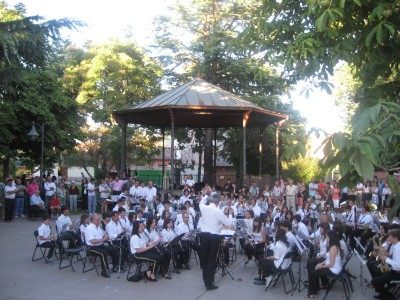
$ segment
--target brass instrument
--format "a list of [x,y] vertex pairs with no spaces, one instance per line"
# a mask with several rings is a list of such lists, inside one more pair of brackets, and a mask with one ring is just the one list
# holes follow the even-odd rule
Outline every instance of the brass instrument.
[[[383,244],[383,240],[387,237],[387,234],[386,234],[379,239],[379,245],[378,256],[376,256],[376,260],[380,260],[382,256],[386,254],[386,251],[382,245]],[[380,261],[382,262],[376,267],[381,271],[382,274],[386,274],[389,272],[390,272],[391,267],[384,261]]]
[[378,207],[377,206],[376,204],[371,202],[371,203],[368,204],[368,206],[371,212],[374,211],[376,211]]
[[381,244],[381,238],[383,237],[378,238],[378,235],[377,235],[372,238],[373,244],[373,252],[372,250],[369,254],[369,257],[374,257],[378,258],[379,251],[375,250],[375,248],[379,246],[380,247],[380,245],[378,245],[378,243]]

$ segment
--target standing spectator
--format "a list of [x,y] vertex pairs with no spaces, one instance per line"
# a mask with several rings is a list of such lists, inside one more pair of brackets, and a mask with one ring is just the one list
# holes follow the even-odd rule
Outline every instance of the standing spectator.
[[81,191],[82,199],[82,210],[86,210],[88,205],[88,181],[85,177],[84,179],[83,177],[81,187],[82,187]]
[[327,200],[327,198],[324,192],[325,184],[323,183],[323,179],[319,179],[319,183],[317,185],[319,194],[320,194],[323,199],[323,200]]
[[296,211],[295,199],[297,192],[297,185],[296,187],[293,183],[293,180],[289,179],[288,183],[289,183],[286,187],[285,191],[286,195],[286,205],[289,210]]
[[10,178],[6,180],[6,185],[4,189],[5,199],[5,222],[9,223],[14,220],[13,219],[13,211],[14,211],[16,192],[17,194],[18,190],[13,184],[13,180]]
[[75,185],[75,181],[71,181],[71,185],[69,188],[69,192],[70,210],[72,211],[76,211],[77,209],[77,199],[79,192],[79,188]]
[[47,209],[49,209],[49,202],[55,192],[56,194],[56,184],[52,181],[50,176],[49,175],[46,179],[46,182],[44,183],[45,197],[45,202],[44,200]]
[[317,194],[318,186],[316,182],[315,184],[315,179],[313,178],[312,177],[311,183],[309,185],[309,195],[311,199],[315,200],[316,192]]
[[110,187],[112,188],[113,192],[112,194],[115,195],[119,195],[121,194],[123,185],[129,182],[129,180],[120,180],[118,176],[115,176],[115,180],[110,183]]
[[387,207],[388,206],[392,207],[392,205],[391,205],[393,201],[393,199],[390,204],[389,206],[387,203],[386,202],[387,198],[391,195],[391,190],[388,183],[385,183],[385,185],[382,191],[382,205],[383,207]]
[[108,199],[110,195],[111,190],[106,179],[102,179],[100,185],[99,184],[99,189],[101,204],[101,211],[102,213],[107,211],[107,204],[108,206],[106,199]]
[[65,184],[62,182],[60,182],[56,192],[58,200],[59,200],[60,205],[65,205],[66,203],[66,193]]
[[363,206],[362,201],[364,188],[364,184],[362,182],[358,182],[356,186],[356,206],[360,208],[361,207]]
[[96,189],[98,189],[99,188],[95,186],[95,179],[93,178],[91,178],[87,188],[88,192],[88,209],[89,215],[91,215],[96,212]]
[[273,189],[273,194],[272,196],[273,200],[273,204],[275,204],[279,201],[282,200],[283,192],[281,189],[281,187],[278,180],[276,180]]
[[23,214],[24,205],[25,195],[27,192],[27,188],[22,184],[21,179],[17,178],[16,181],[16,186],[15,186],[17,189],[18,190],[15,196],[15,203],[14,214],[14,218],[22,217],[26,217]]
[[253,181],[252,185],[249,190],[249,194],[250,198],[249,200],[253,199],[257,199],[259,195],[259,189],[255,181],[254,183]]
[[334,182],[333,187],[330,191],[330,193],[332,197],[333,205],[335,210],[338,210],[339,208],[340,194],[340,190],[338,186],[337,182]]

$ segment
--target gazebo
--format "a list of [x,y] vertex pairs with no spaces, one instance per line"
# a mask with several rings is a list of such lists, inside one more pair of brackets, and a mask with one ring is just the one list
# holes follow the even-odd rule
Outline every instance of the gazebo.
[[[245,100],[231,93],[226,91],[215,85],[209,83],[202,79],[195,79],[167,92],[163,93],[151,100],[146,101],[131,108],[115,111],[113,113],[115,118],[122,128],[121,160],[120,167],[121,171],[126,164],[126,128],[128,123],[160,127],[163,131],[163,138],[165,128],[171,128],[171,166],[170,177],[173,185],[174,181],[174,136],[176,127],[197,128],[211,128],[213,129],[235,127],[243,128],[243,176],[246,176],[246,127],[255,127],[264,128],[271,124],[276,124],[276,134],[278,134],[279,127],[288,119],[288,115],[275,112],[269,111],[251,102]],[[163,175],[165,164],[163,161]],[[279,152],[275,153],[279,156]]]

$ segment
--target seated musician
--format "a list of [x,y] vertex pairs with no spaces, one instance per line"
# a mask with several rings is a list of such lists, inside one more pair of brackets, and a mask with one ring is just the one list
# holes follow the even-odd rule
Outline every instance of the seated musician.
[[79,229],[81,237],[81,241],[84,242],[85,236],[85,232],[86,228],[90,223],[90,219],[88,214],[82,214],[80,220],[80,224]]
[[118,210],[119,220],[123,229],[127,229],[129,224],[129,221],[127,216],[126,215],[126,209],[122,207],[121,209],[121,206]]
[[160,217],[162,215],[164,210],[170,211],[168,212],[171,213],[173,212],[173,209],[172,209],[170,201],[166,200],[165,199],[162,203],[162,204],[157,210]]
[[296,232],[300,239],[303,240],[308,240],[310,239],[310,235],[307,226],[301,221],[301,217],[299,214],[295,214],[297,215],[294,215],[292,225],[296,228]]
[[[185,269],[190,270],[189,261],[189,259],[190,241],[182,239],[180,243],[180,244],[182,248],[182,253],[181,253],[179,262],[177,267],[180,268],[185,267]],[[176,235],[180,235],[184,233],[187,235],[194,229],[193,225],[189,221],[189,214],[187,213],[183,213],[182,216],[183,222],[178,225],[175,229],[175,231]]]
[[345,208],[345,212],[343,216],[342,214],[342,218],[344,219],[345,225],[345,231],[346,241],[347,241],[349,234],[354,230],[356,221],[357,213],[357,209],[355,205],[354,204],[353,200],[348,200],[349,205]]
[[121,257],[121,264],[123,265],[127,258],[128,252],[128,242],[125,236],[126,234],[126,230],[122,225],[119,219],[119,215],[118,212],[113,211],[111,214],[111,221],[107,224],[106,228],[106,232],[113,246],[117,247],[119,250],[122,256]]
[[253,226],[251,234],[251,240],[249,240],[249,242],[244,244],[244,251],[246,255],[245,261],[245,265],[246,264],[251,260],[253,255],[255,256],[255,259],[257,263],[262,256],[263,258],[264,252],[264,248],[265,244],[267,241],[267,237],[265,229],[262,225],[262,223],[260,217],[256,217],[253,222]]
[[127,236],[130,240],[130,238],[132,234],[133,225],[137,220],[137,216],[136,212],[130,212],[128,216],[129,224],[128,222],[127,231]]
[[161,215],[161,217],[158,222],[157,224],[157,228],[162,230],[164,223],[166,219],[170,219],[170,215],[171,215],[169,210],[164,210]]
[[[176,235],[173,229],[173,220],[168,218],[165,218],[163,222],[163,228],[161,233],[162,237],[162,241],[166,247],[166,251],[170,254],[173,259],[174,267],[178,266],[180,253],[182,252],[180,246],[176,245],[171,245],[170,243],[175,239]],[[181,272],[177,269],[175,271],[178,275]]]
[[191,214],[188,213],[186,206],[182,206],[184,207],[181,207],[181,213],[176,216],[174,227],[177,228],[179,224],[183,223],[183,214],[187,212],[189,216],[189,220],[188,222],[193,225],[194,223],[194,219]]
[[308,292],[305,298],[317,298],[317,292],[319,289],[319,278],[325,278],[328,276],[338,275],[341,271],[342,267],[342,260],[343,254],[341,250],[340,244],[339,237],[337,232],[333,230],[329,230],[326,234],[326,238],[328,245],[327,249],[326,256],[323,262],[317,264],[309,273],[309,280]]
[[105,242],[109,240],[107,233],[101,228],[100,223],[100,218],[98,214],[94,213],[90,218],[91,224],[88,225],[85,231],[85,238],[88,249],[87,250],[89,254],[100,257],[101,266],[102,270],[101,275],[106,278],[110,278],[108,267],[108,256],[112,256],[113,271],[118,267],[118,251],[114,247],[106,245]]
[[[229,266],[229,249],[234,247],[235,246],[233,242],[233,237],[226,236],[222,242],[222,247],[224,255],[223,254],[224,260],[224,262],[225,266]],[[232,225],[235,230],[236,225],[236,221],[233,208],[232,206],[228,208],[226,208],[224,209],[224,213],[231,221],[231,227]]]
[[45,257],[46,263],[51,262],[51,259],[53,255],[54,251],[57,246],[56,242],[57,236],[54,234],[52,234],[51,230],[49,225],[51,220],[49,216],[43,216],[42,219],[42,224],[39,226],[38,231],[38,237],[39,243],[42,248],[47,248],[49,249],[46,259]]
[[356,224],[356,228],[350,232],[349,236],[350,238],[350,247],[354,250],[356,246],[356,243],[355,238],[361,236],[361,238],[360,242],[363,247],[365,247],[367,243],[368,239],[369,239],[374,236],[374,232],[372,231],[371,227],[373,223],[373,219],[369,212],[369,210],[370,210],[368,206],[363,206],[361,216],[360,214],[359,219]]
[[57,219],[56,224],[57,228],[57,232],[59,236],[59,240],[69,240],[70,242],[69,248],[73,248],[77,247],[81,245],[81,238],[75,231],[75,222],[72,221],[69,215],[70,211],[68,206],[64,204],[61,208],[61,214]]
[[384,286],[392,281],[400,281],[400,229],[393,229],[389,230],[388,243],[392,244],[391,255],[384,253],[380,256],[380,261],[390,267],[390,270],[386,273],[379,276],[373,278],[371,282],[375,289],[377,293],[374,297],[376,299],[395,299],[395,297],[389,293],[389,289]]
[[165,261],[164,256],[160,255],[156,249],[156,245],[158,244],[158,241],[153,241],[146,244],[147,239],[143,238],[144,232],[145,227],[143,223],[139,222],[135,222],[133,225],[132,236],[130,242],[130,248],[131,252],[135,257],[138,261],[149,262],[151,265],[151,269],[144,273],[145,276],[148,281],[157,282],[157,279],[155,278],[156,272],[161,266],[163,274],[165,272],[165,278],[170,279],[169,274],[165,271],[168,267]]
[[33,213],[34,211],[34,215],[37,219],[37,217],[47,215],[47,209],[43,200],[41,199],[40,195],[40,191],[38,188],[33,195],[30,197],[30,209]]
[[126,201],[125,197],[121,197],[123,198],[119,198],[117,201],[117,203],[114,207],[112,211],[119,211],[117,210],[121,207],[124,208],[125,206],[125,201]]
[[111,216],[110,212],[104,212],[103,214],[102,212],[102,217],[101,226],[104,231],[106,231],[106,227],[107,225],[111,220]]
[[273,251],[273,255],[265,258],[261,258],[259,262],[259,270],[258,268],[259,277],[254,279],[254,284],[259,285],[268,285],[272,278],[272,274],[277,271],[280,266],[283,269],[287,268],[290,263],[290,259],[284,260],[284,258],[288,251],[290,251],[290,245],[287,239],[285,230],[279,227],[276,232],[274,244],[270,245],[270,247]]

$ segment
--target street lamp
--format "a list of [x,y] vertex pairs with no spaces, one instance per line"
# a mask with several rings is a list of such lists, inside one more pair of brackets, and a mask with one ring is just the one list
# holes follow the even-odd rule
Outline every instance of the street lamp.
[[36,130],[35,125],[37,125],[40,127],[41,131],[41,151],[40,170],[40,186],[42,189],[43,183],[43,178],[44,158],[44,123],[40,124],[41,123],[32,122],[32,127],[28,134],[27,135],[29,139],[33,141],[34,140],[39,136],[38,132]]

